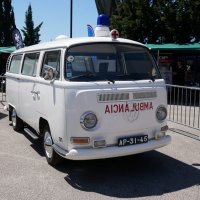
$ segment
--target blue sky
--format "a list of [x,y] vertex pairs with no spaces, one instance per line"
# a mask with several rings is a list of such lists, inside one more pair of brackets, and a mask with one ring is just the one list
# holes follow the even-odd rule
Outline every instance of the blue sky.
[[[12,5],[14,9],[15,17],[15,22],[18,29],[21,30],[25,25],[24,20],[25,22],[25,13],[27,10],[29,3],[32,7],[34,26],[37,26],[41,22],[43,22],[40,33],[41,34],[40,38],[41,42],[49,41],[55,39],[59,35],[70,35],[70,0],[12,0]],[[95,29],[98,14],[96,7],[95,0],[73,0],[73,37],[87,36],[87,24],[91,24]]]

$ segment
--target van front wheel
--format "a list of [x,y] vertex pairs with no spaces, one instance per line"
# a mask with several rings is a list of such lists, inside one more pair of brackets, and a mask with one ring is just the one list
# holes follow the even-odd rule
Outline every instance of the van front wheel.
[[43,145],[44,151],[47,161],[50,165],[55,166],[59,164],[60,162],[61,164],[62,158],[54,151],[53,146],[53,141],[51,136],[50,129],[47,127],[45,127],[44,130]]
[[24,126],[23,121],[18,117],[15,109],[13,107],[12,113],[12,117],[11,115],[13,129],[16,131],[20,131],[23,130]]

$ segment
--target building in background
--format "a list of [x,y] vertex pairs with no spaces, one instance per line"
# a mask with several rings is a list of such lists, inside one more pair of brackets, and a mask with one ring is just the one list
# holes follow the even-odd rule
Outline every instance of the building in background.
[[167,83],[170,84],[178,85],[193,86],[200,87],[200,45],[199,43],[196,43],[192,44],[187,44],[183,45],[175,44],[146,44],[147,47],[151,49],[157,61],[162,74]]
[[0,47],[0,75],[3,75],[6,71],[6,66],[7,60],[10,54],[15,50],[17,49],[14,47]]

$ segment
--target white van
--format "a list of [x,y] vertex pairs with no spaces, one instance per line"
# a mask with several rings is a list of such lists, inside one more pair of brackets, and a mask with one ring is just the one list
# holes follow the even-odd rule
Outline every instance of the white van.
[[9,115],[14,130],[19,131],[23,130],[30,135],[33,139],[43,138],[44,151],[49,164],[54,165],[61,161],[61,157],[74,160],[81,160],[98,159],[131,155],[156,149],[164,146],[170,143],[171,137],[166,134],[168,128],[166,119],[167,113],[167,98],[165,82],[161,77],[158,67],[148,48],[141,44],[130,40],[119,38],[115,38],[116,34],[110,34],[114,37],[98,37],[67,39],[60,39],[46,43],[23,48],[12,53],[8,66],[6,75],[7,79],[6,84],[7,99],[9,107]]

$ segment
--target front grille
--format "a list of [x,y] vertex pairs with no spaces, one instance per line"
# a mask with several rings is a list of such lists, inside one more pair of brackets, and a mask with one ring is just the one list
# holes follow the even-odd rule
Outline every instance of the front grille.
[[99,101],[97,102],[102,102],[123,101],[140,100],[148,99],[152,99],[157,97],[157,92],[155,91],[145,91],[141,92],[142,91],[138,92],[133,92],[131,97],[131,92],[129,95],[129,92],[123,93],[106,93],[98,94],[97,100]]
[[105,102],[116,101],[120,101],[129,100],[129,93],[105,93],[103,94],[99,94],[98,97],[98,102]]
[[136,100],[143,99],[147,99],[156,98],[157,96],[157,95],[156,91],[146,91],[144,92],[134,92],[133,95],[133,99]]

